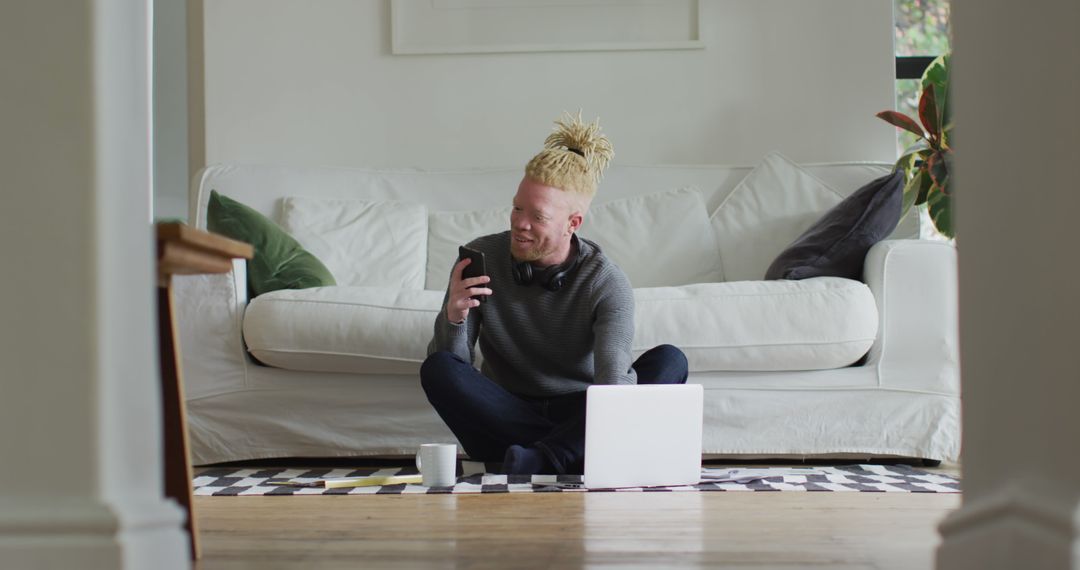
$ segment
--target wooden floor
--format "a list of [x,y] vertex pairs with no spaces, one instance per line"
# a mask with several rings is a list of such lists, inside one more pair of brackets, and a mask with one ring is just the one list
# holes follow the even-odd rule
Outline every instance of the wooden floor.
[[[913,569],[932,568],[935,548],[939,542],[936,525],[948,511],[959,507],[960,495],[891,493],[701,492],[697,493],[590,493],[269,497],[196,497],[195,505],[203,549],[199,570],[288,568],[497,569],[569,568],[638,569],[699,568],[766,569],[827,568],[846,569],[879,568]],[[939,471],[956,474],[956,466],[946,466]]]

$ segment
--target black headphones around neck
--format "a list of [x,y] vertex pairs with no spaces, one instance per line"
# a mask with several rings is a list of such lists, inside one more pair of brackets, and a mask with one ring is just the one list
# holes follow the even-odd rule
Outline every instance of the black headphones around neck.
[[567,260],[560,264],[551,266],[537,272],[529,261],[516,261],[511,257],[513,278],[518,285],[528,286],[536,282],[549,291],[559,291],[566,283],[569,276],[580,264],[583,258],[581,245],[576,234],[571,237],[572,243],[571,247],[574,252]]

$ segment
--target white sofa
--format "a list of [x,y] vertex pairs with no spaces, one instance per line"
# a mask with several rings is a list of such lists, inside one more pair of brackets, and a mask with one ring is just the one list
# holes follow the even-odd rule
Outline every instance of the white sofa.
[[[921,239],[919,216],[905,216],[891,238],[875,245],[867,255],[863,282],[833,277],[791,281],[761,281],[767,267],[780,250],[834,204],[866,182],[888,172],[890,165],[865,163],[796,165],[773,153],[756,166],[612,166],[606,174],[582,231],[615,257],[636,287],[636,354],[663,342],[680,346],[690,359],[690,382],[705,386],[704,454],[708,457],[906,457],[940,461],[958,459],[960,441],[955,248],[944,242]],[[205,229],[207,197],[213,189],[289,226],[303,244],[322,258],[339,279],[339,286],[274,292],[248,300],[244,261],[236,261],[232,274],[176,277],[175,288],[193,461],[197,464],[272,457],[410,456],[420,443],[454,440],[424,397],[418,375],[458,243],[502,228],[522,169],[444,172],[213,165],[196,177],[191,192],[191,222]],[[333,224],[311,223],[312,217],[358,206],[369,216],[352,234]],[[375,238],[358,245],[365,232]]]

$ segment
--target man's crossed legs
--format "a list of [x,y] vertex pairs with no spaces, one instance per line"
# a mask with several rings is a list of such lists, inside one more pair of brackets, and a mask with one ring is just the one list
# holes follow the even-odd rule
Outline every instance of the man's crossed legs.
[[[449,352],[437,352],[430,355],[422,365],[420,373],[422,386],[431,404],[457,438],[470,458],[480,461],[504,461],[504,472],[525,474],[548,472],[563,474],[583,474],[584,456],[586,391],[541,399],[529,398],[512,394],[482,374],[470,364]],[[660,345],[644,353],[632,365],[638,375],[638,384],[684,384],[688,376],[688,363],[682,351],[672,345]]]

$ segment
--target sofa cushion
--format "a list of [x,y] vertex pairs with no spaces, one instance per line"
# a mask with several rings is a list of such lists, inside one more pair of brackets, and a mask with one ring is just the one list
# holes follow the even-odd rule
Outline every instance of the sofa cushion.
[[281,289],[298,289],[334,285],[336,281],[329,269],[314,255],[303,248],[294,238],[268,218],[249,207],[212,190],[210,194],[207,211],[207,230],[251,244],[254,248],[254,256],[247,264],[247,283],[250,297]]
[[319,257],[333,273],[339,285],[396,287],[415,290],[423,288],[427,241],[427,213],[424,204],[401,201],[371,201],[298,197],[285,197],[282,203],[282,225],[307,249]]
[[[579,232],[580,236],[594,241],[626,274],[634,287],[670,286],[694,283],[723,281],[720,259],[705,203],[700,191],[693,188],[684,188],[593,204]],[[457,247],[479,236],[506,231],[509,227],[509,211],[507,207],[467,212],[434,212],[429,217],[428,265],[426,289],[445,290],[450,270],[457,257]]]
[[850,365],[867,353],[876,338],[878,327],[878,313],[873,295],[864,283],[840,278],[822,277],[798,281],[742,281],[635,290],[636,308],[634,347],[636,355],[658,344],[673,344],[686,352],[691,372],[716,371],[773,371],[830,369]]
[[[747,371],[828,369],[849,365],[867,352],[876,337],[878,317],[875,302],[866,285],[856,281],[828,277],[795,281],[772,281],[697,284],[675,287],[636,289],[635,354],[664,343],[675,344],[687,353],[691,372],[726,370]],[[432,336],[435,317],[442,304],[442,291],[405,291],[387,288],[353,287],[329,287],[296,291],[279,291],[258,297],[249,304],[244,317],[244,338],[252,355],[267,365],[296,370],[417,375]]]
[[865,257],[872,246],[886,237],[894,230],[900,218],[905,180],[903,172],[897,171],[869,182],[829,211],[789,246],[775,259],[766,272],[765,279],[802,279],[821,276],[834,276],[862,280]]
[[796,164],[779,153],[771,153],[764,158],[736,187],[711,215],[726,281],[761,280],[769,265],[780,252],[827,211],[842,200],[842,195]]
[[243,324],[244,339],[251,354],[266,365],[295,370],[340,372],[360,372],[374,374],[417,374],[426,354],[427,345],[432,337],[435,318],[442,303],[443,292],[374,287],[338,287],[308,289],[303,293],[280,291],[253,299],[246,309]]
[[608,257],[622,269],[635,288],[682,285],[723,280],[714,234],[701,192],[694,188],[683,188],[630,198],[609,201],[592,205],[578,234],[597,243]]
[[467,243],[480,236],[498,233],[509,229],[510,219],[510,206],[497,208],[468,211],[431,212],[428,218],[428,232],[425,289],[442,291],[446,290],[450,273],[458,255],[458,247]]

